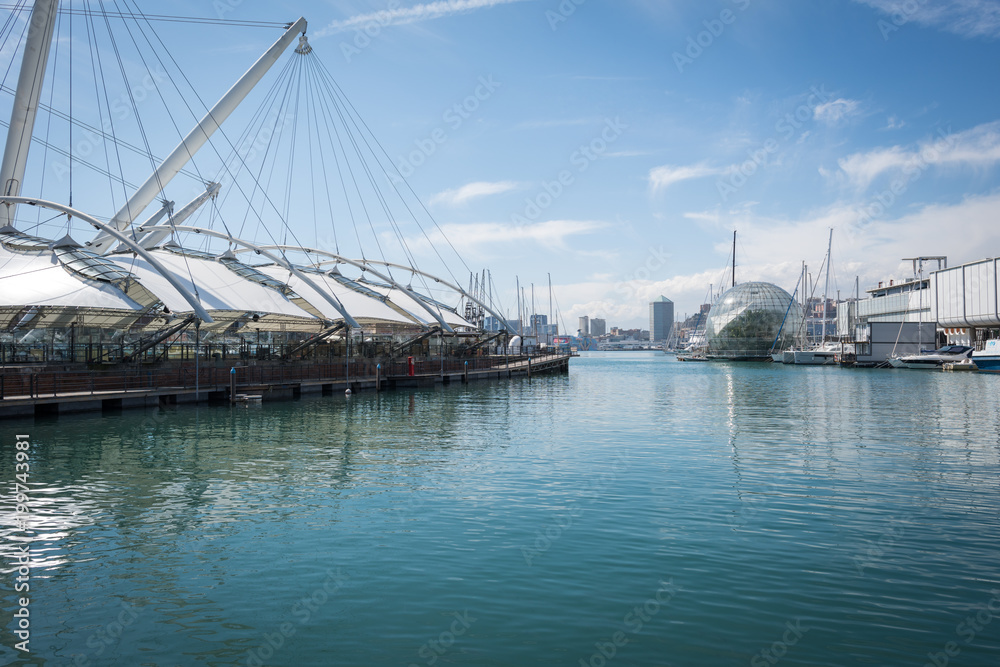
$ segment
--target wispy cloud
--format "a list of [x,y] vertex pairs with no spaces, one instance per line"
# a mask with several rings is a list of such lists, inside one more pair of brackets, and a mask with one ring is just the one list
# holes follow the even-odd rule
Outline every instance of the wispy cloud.
[[726,172],[728,168],[717,168],[702,164],[697,165],[681,166],[665,165],[654,168],[649,172],[649,179],[652,190],[656,192],[682,181],[720,175]]
[[332,22],[315,33],[314,38],[359,29],[371,24],[386,26],[412,23],[430,20],[516,2],[521,2],[526,0],[440,0],[433,2],[419,4],[409,7],[383,10],[354,16],[347,19]]
[[884,173],[908,169],[923,169],[930,166],[987,166],[1000,162],[1000,121],[994,121],[957,133],[945,134],[926,140],[915,147],[894,146],[851,155],[838,161],[841,172],[854,185],[864,190],[878,177]]
[[503,181],[499,182],[473,182],[456,189],[449,189],[435,195],[430,199],[430,204],[445,204],[454,206],[466,203],[470,200],[480,197],[503,193],[516,189],[518,184],[512,181]]
[[996,0],[937,0],[933,2],[917,2],[913,0],[854,0],[878,10],[885,15],[890,23],[899,26],[912,21],[925,26],[940,28],[967,38],[980,37],[1000,38],[1000,2]]
[[444,243],[445,239],[461,252],[480,254],[485,250],[493,252],[502,247],[507,248],[513,245],[523,250],[525,244],[534,244],[549,250],[566,250],[571,237],[591,234],[607,227],[607,223],[598,221],[576,220],[550,220],[527,225],[513,226],[508,223],[445,224],[429,234],[429,239],[422,236],[406,240],[408,247],[425,250],[432,244]]
[[835,125],[844,120],[859,113],[860,107],[860,101],[840,98],[819,105],[814,108],[814,117],[817,121],[821,121],[831,125]]

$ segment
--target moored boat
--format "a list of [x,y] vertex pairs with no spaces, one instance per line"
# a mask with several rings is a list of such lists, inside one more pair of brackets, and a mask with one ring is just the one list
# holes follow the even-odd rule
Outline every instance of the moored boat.
[[1000,339],[987,340],[983,350],[974,351],[971,356],[972,361],[974,362],[980,371],[989,372],[1000,372]]
[[919,354],[907,355],[899,357],[892,357],[888,359],[889,364],[895,368],[926,369],[938,369],[945,363],[961,362],[972,357],[973,347],[961,345],[948,345],[936,350],[930,351],[924,351]]

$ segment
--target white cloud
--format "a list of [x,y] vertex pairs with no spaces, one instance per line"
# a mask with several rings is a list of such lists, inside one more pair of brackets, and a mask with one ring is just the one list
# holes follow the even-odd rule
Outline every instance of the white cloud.
[[942,134],[927,140],[912,148],[897,146],[876,149],[865,153],[856,153],[837,161],[841,171],[851,183],[862,189],[867,188],[873,180],[884,173],[901,170],[924,169],[930,166],[988,166],[1000,161],[1000,121],[994,121],[958,133]]
[[[847,298],[853,290],[856,275],[862,291],[884,281],[909,277],[912,266],[902,258],[931,255],[947,255],[951,266],[997,254],[992,249],[1000,248],[1000,227],[994,223],[1000,214],[1000,193],[984,196],[970,197],[954,204],[932,204],[894,218],[878,219],[859,229],[859,206],[844,201],[794,218],[775,218],[744,211],[728,216],[728,229],[738,228],[737,281],[769,281],[793,292],[804,260],[807,264],[819,296],[823,288],[823,277],[819,272],[827,247],[829,229],[834,227],[831,297]],[[718,289],[726,272],[727,256],[731,248],[731,232],[721,235],[715,248],[718,265],[708,270],[647,280],[634,280],[628,271],[612,280],[559,285],[556,290],[559,303],[563,305],[563,320],[575,330],[576,318],[582,315],[607,317],[609,326],[648,327],[648,303],[662,293],[675,302],[677,316],[693,313],[704,300],[710,283]],[[694,213],[684,214],[689,220],[718,215]],[[961,228],[962,234],[941,233]]]
[[908,23],[913,22],[926,26],[939,28],[967,38],[980,37],[1000,38],[1000,3],[996,0],[937,0],[930,2],[911,0],[854,0],[879,10],[885,17],[886,26],[879,26],[887,36]]
[[314,39],[337,33],[360,29],[372,24],[384,27],[391,25],[406,24],[440,18],[451,15],[489,8],[500,5],[523,1],[525,0],[440,0],[409,7],[390,9],[354,16],[344,20],[334,21],[314,34]]
[[568,220],[551,220],[527,225],[514,225],[507,223],[444,224],[429,233],[429,238],[422,237],[406,239],[407,246],[412,249],[428,250],[431,244],[437,247],[450,242],[460,254],[469,253],[481,255],[484,250],[489,250],[491,254],[501,249],[507,253],[512,245],[524,249],[525,244],[535,244],[549,250],[566,250],[568,238],[593,233],[607,227],[607,223],[596,221]]
[[430,204],[445,204],[454,206],[466,203],[470,200],[475,198],[508,192],[518,187],[517,182],[507,181],[499,182],[473,182],[456,189],[449,189],[435,195],[430,199]]
[[818,121],[825,122],[832,125],[838,123],[847,118],[855,115],[859,112],[860,106],[860,101],[840,98],[816,106],[814,109],[814,118]]
[[649,180],[653,191],[656,192],[682,181],[707,177],[726,173],[727,169],[717,168],[702,164],[683,166],[664,165],[652,169],[649,173]]

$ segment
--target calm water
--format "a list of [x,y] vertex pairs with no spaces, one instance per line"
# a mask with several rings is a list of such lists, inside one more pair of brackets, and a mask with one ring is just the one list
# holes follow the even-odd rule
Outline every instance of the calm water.
[[433,390],[319,398],[249,408],[207,407],[1,423],[4,528],[2,664],[17,664],[13,557],[23,533],[13,527],[14,434],[30,432],[31,528],[30,664],[129,665],[866,665],[994,665],[1000,663],[1000,377],[911,371],[870,371],[764,365],[684,364],[657,354],[599,353],[573,360],[570,375]]

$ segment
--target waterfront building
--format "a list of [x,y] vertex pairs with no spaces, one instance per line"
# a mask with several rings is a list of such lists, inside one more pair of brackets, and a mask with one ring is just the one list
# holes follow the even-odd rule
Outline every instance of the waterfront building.
[[607,331],[606,324],[606,320],[597,318],[590,319],[590,335],[593,337],[598,337],[606,335]]
[[659,343],[668,340],[670,336],[674,321],[674,305],[671,300],[662,295],[649,304],[650,314],[649,342],[654,343]]
[[[984,259],[948,268],[946,257],[914,257],[914,275],[909,279],[879,283],[877,287],[867,290],[868,298],[846,302],[838,313],[838,327],[854,340],[861,342],[875,342],[871,337],[873,323],[931,323],[934,327],[921,329],[916,347],[928,347],[947,342],[981,347],[987,339],[1000,335],[1000,312],[997,305],[997,278],[999,258]],[[925,277],[922,264],[936,260],[939,268]],[[938,335],[933,334],[936,326]]]
[[750,282],[736,286],[725,292],[711,308],[706,328],[708,351],[707,357],[734,360],[769,360],[772,349],[786,349],[801,342],[796,339],[795,327],[787,324],[802,321],[802,309],[784,289],[770,283]]
[[590,336],[590,331],[589,316],[583,316],[579,318],[579,334],[582,336]]
[[[359,131],[346,117],[337,133],[321,133],[317,116],[299,118],[309,129],[279,135],[286,146],[252,154],[260,161],[252,169],[233,143],[211,138],[286,50],[292,50],[272,90],[287,89],[321,66],[308,42],[304,17],[288,25],[283,34],[201,119],[178,144],[148,129],[162,125],[162,117],[150,122],[149,109],[130,108],[140,128],[166,156],[150,166],[146,158],[118,157],[117,165],[98,166],[76,158],[77,203],[42,173],[58,166],[56,150],[30,151],[37,121],[55,136],[80,120],[42,103],[46,74],[56,75],[60,69],[45,66],[52,46],[66,40],[65,24],[57,22],[58,2],[36,1],[22,50],[16,38],[6,45],[23,54],[0,173],[3,190],[0,214],[0,363],[74,363],[103,364],[237,358],[328,358],[359,353],[361,344],[371,343],[390,356],[435,336],[438,351],[478,335],[485,314],[499,318],[481,287],[467,290],[400,260],[366,258],[363,248],[342,251],[318,240],[313,247],[276,241],[297,236],[291,225],[294,215],[268,210],[255,197],[271,202],[301,200],[294,188],[313,182],[314,166],[299,160],[277,167],[277,154],[291,154],[304,137],[325,137],[308,146],[316,155],[336,153],[333,137]],[[294,101],[268,97],[252,116],[247,137],[272,131],[261,124],[281,108],[334,108],[332,80],[320,78],[314,86],[295,87]],[[289,169],[284,191],[259,192],[255,177],[264,168]],[[217,174],[220,182],[206,182],[199,174],[206,168],[198,150],[210,145],[225,166]],[[136,39],[120,58],[130,62],[162,62],[159,54],[143,53],[151,43]],[[398,199],[379,198],[388,213],[416,210],[402,194]],[[109,202],[101,196],[105,184],[115,188],[126,185],[125,202]],[[311,210],[318,218],[333,220],[337,206],[326,192],[327,211]],[[357,163],[378,168],[379,156],[361,152]],[[192,224],[202,206],[213,210],[204,225]],[[191,195],[191,181],[200,189],[190,202],[170,200]],[[105,35],[87,33],[92,49]],[[167,111],[184,100],[161,99]],[[94,118],[117,112],[94,108]],[[109,219],[96,214],[119,208]],[[127,183],[142,176],[142,186]],[[58,91],[65,81],[48,84]],[[143,17],[130,15],[142,27]]]

